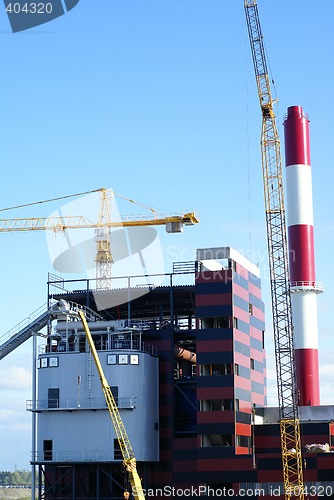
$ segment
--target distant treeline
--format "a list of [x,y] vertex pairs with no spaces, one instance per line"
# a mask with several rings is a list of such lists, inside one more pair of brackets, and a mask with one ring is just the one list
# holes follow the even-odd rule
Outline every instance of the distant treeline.
[[31,472],[26,470],[15,470],[14,472],[4,471],[0,471],[0,486],[7,486],[9,485],[14,486],[27,485],[31,484]]

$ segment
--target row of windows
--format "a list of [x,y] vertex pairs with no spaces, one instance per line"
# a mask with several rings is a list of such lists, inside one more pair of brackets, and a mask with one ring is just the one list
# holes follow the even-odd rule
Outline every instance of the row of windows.
[[[243,373],[243,369],[248,370],[247,368],[240,365],[236,363],[224,363],[222,364],[204,364],[200,365],[200,375],[203,376],[231,375],[233,369],[234,375],[243,376],[249,378],[248,372]],[[255,361],[252,357],[248,360],[250,364],[249,369],[254,370],[255,370]]]
[[200,400],[200,411],[218,411],[231,410],[240,411],[240,401],[237,397],[235,400],[231,399],[216,399]]
[[[108,354],[107,359],[107,364],[110,365],[118,364],[120,365],[124,365],[128,364],[137,365],[139,364],[139,354],[116,354]],[[42,357],[37,360],[37,368],[58,367],[59,365],[59,357]]]
[[[214,317],[202,318],[200,321],[200,329],[213,328],[217,329],[222,328],[234,328],[238,329],[239,321],[237,317],[222,316],[224,317]],[[253,315],[253,305],[249,303],[248,308],[249,315]]]
[[200,400],[200,411],[216,411],[233,410],[234,404],[234,403],[233,399],[210,399],[206,400]]
[[213,376],[224,375],[228,375],[232,374],[232,364],[230,363],[225,363],[223,364],[204,364],[200,365],[200,375],[203,376]]
[[107,357],[107,364],[110,365],[116,365],[114,364],[124,365],[128,364],[137,365],[139,364],[139,355],[137,354],[116,354],[112,353],[114,354],[108,354]]
[[58,367],[59,365],[59,358],[57,357],[43,357],[37,359],[37,368]]
[[212,317],[208,318],[202,318],[200,321],[200,328],[203,329],[231,328],[232,324],[231,317]]
[[[211,329],[232,328],[237,329],[249,335],[249,324],[243,321],[236,317],[224,316],[220,317],[215,317],[201,318],[199,322],[199,329]],[[265,348],[264,343],[264,331],[262,330],[262,341],[258,340],[257,343],[260,345],[251,345],[258,349]],[[253,324],[255,321],[255,317],[250,324],[258,328],[262,328],[262,323],[258,325]],[[252,304],[249,304],[249,313],[252,317],[253,313],[253,308]],[[257,340],[252,337],[251,336],[251,342]]]

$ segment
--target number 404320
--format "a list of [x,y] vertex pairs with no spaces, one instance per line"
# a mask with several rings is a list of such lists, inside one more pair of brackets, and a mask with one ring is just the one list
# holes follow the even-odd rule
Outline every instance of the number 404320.
[[16,2],[11,2],[6,6],[6,11],[11,14],[52,14],[52,3],[45,3],[41,2],[37,3],[31,2],[27,2],[21,5],[20,3]]

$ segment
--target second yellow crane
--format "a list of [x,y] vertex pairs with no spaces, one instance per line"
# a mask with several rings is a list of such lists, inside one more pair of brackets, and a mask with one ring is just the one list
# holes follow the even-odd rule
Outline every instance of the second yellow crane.
[[[110,229],[118,227],[129,227],[165,225],[167,233],[175,233],[182,232],[184,226],[193,225],[199,223],[199,218],[195,212],[162,215],[158,213],[154,210],[150,208],[150,215],[137,217],[127,216],[119,220],[112,220],[110,214],[110,201],[113,195],[112,191],[105,188],[101,188],[90,192],[100,191],[100,207],[98,221],[93,221],[82,215],[74,215],[54,217],[0,219],[0,233],[35,231],[46,231],[61,232],[71,229],[85,229],[90,228],[95,230],[95,239],[97,247],[96,258],[96,289],[111,289],[111,270],[113,261],[111,248],[110,235]],[[133,200],[127,200],[133,202]]]
[[281,154],[280,149],[280,141],[273,107],[274,103],[272,96],[258,9],[256,0],[244,0],[245,11],[262,117],[261,149],[262,153],[262,166],[264,189],[271,290],[278,393],[284,491],[287,500],[292,497],[304,500],[303,466],[301,448],[300,428],[294,355],[294,345],[289,273],[284,198]]

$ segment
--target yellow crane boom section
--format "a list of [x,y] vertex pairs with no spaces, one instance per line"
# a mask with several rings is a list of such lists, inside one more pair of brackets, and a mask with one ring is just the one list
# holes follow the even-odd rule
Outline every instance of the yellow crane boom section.
[[[100,192],[100,207],[98,220],[93,221],[82,215],[46,217],[0,219],[0,233],[39,231],[52,231],[56,233],[72,229],[94,229],[95,233],[95,239],[97,247],[96,261],[96,289],[112,289],[111,273],[113,260],[111,250],[110,229],[121,227],[136,227],[165,225],[166,233],[181,233],[183,230],[183,226],[190,226],[199,223],[199,216],[194,212],[171,214],[160,214],[150,207],[150,215],[126,216],[113,221],[110,212],[110,203],[114,196],[113,192],[105,188],[101,188],[90,192]],[[73,195],[41,201],[4,209],[0,209],[1,212],[7,210],[25,207],[90,193],[78,193],[77,195]],[[134,204],[149,208],[132,200],[124,198],[126,200]]]
[[145,226],[164,225],[171,223],[181,223],[187,225],[194,225],[199,223],[199,217],[195,212],[183,213],[185,214],[165,215],[157,214],[137,217],[135,216],[128,216],[121,220],[117,221],[110,221],[101,223],[92,221],[84,216],[70,216],[26,218],[0,219],[0,232],[13,232],[37,230],[50,230],[56,232],[79,228],[85,229],[96,228],[100,226],[105,228]]
[[105,375],[90,331],[83,311],[78,310],[78,314],[82,323],[94,360],[100,379],[103,392],[115,432],[122,454],[124,466],[129,473],[129,478],[132,489],[132,493],[135,499],[141,499],[145,500],[145,498],[140,479],[136,466],[136,460],[132,447],[119,411],[113,395]]

